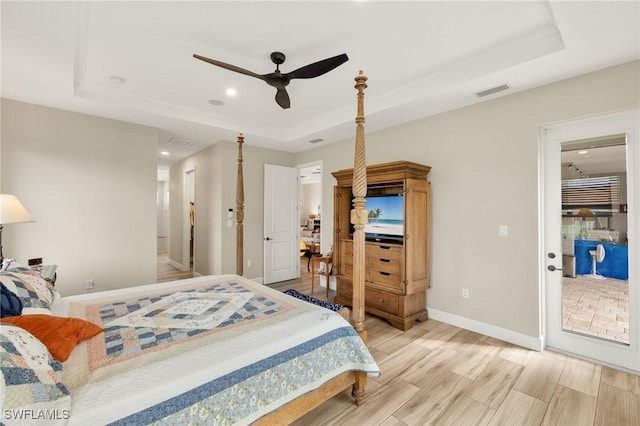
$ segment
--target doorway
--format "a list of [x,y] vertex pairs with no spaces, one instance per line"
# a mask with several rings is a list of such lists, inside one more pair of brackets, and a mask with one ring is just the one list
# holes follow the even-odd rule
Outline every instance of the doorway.
[[638,371],[640,366],[638,319],[638,265],[628,261],[639,253],[638,228],[638,210],[628,207],[637,205],[640,167],[638,110],[550,126],[543,129],[541,134],[542,166],[541,194],[543,243],[542,248],[544,317],[546,346],[617,366]]
[[299,184],[299,204],[298,209],[299,215],[300,237],[300,248],[303,259],[302,258],[301,271],[305,270],[309,273],[311,256],[317,255],[329,250],[322,245],[322,161],[316,162],[308,163],[298,166]]
[[182,261],[183,271],[195,271],[195,240],[196,236],[195,223],[196,206],[195,191],[195,168],[185,172],[184,179],[183,215],[184,219],[183,221],[184,225],[183,234],[184,238],[183,245],[183,252]]

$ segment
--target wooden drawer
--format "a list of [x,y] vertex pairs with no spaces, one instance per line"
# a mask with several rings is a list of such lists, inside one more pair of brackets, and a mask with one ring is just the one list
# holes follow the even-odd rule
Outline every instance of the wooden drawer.
[[376,290],[368,289],[368,287],[365,291],[365,306],[380,310],[389,313],[393,315],[398,315],[399,309],[398,307],[399,303],[399,298],[397,295],[381,292]]
[[400,275],[401,271],[401,261],[387,258],[370,257],[366,259],[368,260],[367,268],[370,268],[371,270],[382,271],[393,274]]
[[[398,315],[399,309],[399,296],[369,288],[365,288],[365,310],[374,309],[392,314],[393,315]],[[352,283],[349,281],[341,281],[338,286],[338,298],[340,299],[339,303],[352,304],[353,292]]]
[[341,268],[341,274],[347,277],[352,278],[353,276],[353,266],[350,264],[346,264],[344,262]]
[[396,245],[390,244],[366,244],[366,256],[372,258],[380,259],[384,259],[401,262],[402,254],[402,247]]
[[394,274],[389,273],[384,271],[368,270],[366,273],[367,281],[373,284],[391,288],[395,290],[399,290],[402,291],[403,289],[402,283],[400,275]]

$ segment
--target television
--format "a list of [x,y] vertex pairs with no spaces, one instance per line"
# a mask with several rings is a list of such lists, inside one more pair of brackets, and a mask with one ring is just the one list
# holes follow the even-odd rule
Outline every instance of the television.
[[366,197],[366,208],[369,212],[368,223],[364,229],[366,241],[370,241],[396,243],[402,243],[404,234],[404,199],[401,193],[396,195],[374,195]]

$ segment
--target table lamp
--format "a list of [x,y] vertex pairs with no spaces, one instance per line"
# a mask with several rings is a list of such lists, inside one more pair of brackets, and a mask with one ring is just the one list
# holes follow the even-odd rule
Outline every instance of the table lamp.
[[581,224],[580,235],[581,239],[586,239],[587,231],[585,222],[585,218],[588,217],[592,217],[596,216],[594,214],[589,208],[583,207],[584,208],[580,208],[576,216],[581,218]]
[[2,250],[2,235],[3,225],[13,223],[33,222],[33,221],[29,213],[15,196],[11,194],[0,194],[0,263],[1,265],[4,258]]

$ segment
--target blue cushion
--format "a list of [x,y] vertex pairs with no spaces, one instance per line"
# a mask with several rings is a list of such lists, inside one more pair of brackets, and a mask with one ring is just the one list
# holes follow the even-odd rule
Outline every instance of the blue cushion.
[[1,287],[0,292],[0,317],[18,316],[22,314],[22,310],[23,306],[21,301],[19,297],[8,289],[4,284],[0,283]]

